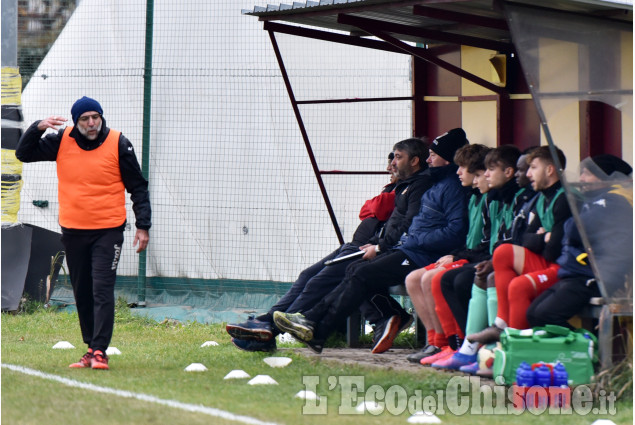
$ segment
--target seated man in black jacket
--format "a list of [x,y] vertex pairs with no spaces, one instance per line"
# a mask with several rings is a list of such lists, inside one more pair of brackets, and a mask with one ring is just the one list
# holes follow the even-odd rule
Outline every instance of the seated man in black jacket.
[[[305,311],[313,307],[343,279],[347,267],[350,261],[342,261],[326,266],[325,262],[357,252],[371,244],[382,246],[393,246],[406,230],[419,209],[421,196],[427,188],[427,179],[423,178],[427,165],[428,148],[422,140],[411,138],[399,142],[393,146],[394,156],[388,168],[394,171],[398,180],[394,185],[394,209],[385,223],[374,216],[365,218],[358,227],[351,242],[343,245],[327,256],[303,271],[287,293],[266,313],[255,318],[251,317],[245,322],[236,324],[228,324],[226,330],[233,337],[232,341],[238,348],[249,351],[271,351],[276,349],[275,336],[280,333],[273,322],[273,311],[282,311],[293,313]],[[376,310],[370,303],[362,306],[363,313],[372,321]],[[394,300],[387,300],[393,308],[402,310]],[[360,253],[366,257],[368,253]]]

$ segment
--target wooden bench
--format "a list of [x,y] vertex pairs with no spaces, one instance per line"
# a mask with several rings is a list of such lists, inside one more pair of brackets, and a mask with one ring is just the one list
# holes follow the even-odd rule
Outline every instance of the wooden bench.
[[593,320],[598,320],[597,332],[598,336],[598,354],[601,370],[605,370],[613,365],[613,342],[615,335],[614,322],[617,317],[633,317],[633,309],[632,300],[625,299],[615,300],[608,304],[605,299],[600,297],[593,297],[588,304],[577,316],[581,319],[581,324],[583,328],[593,331],[595,327]]

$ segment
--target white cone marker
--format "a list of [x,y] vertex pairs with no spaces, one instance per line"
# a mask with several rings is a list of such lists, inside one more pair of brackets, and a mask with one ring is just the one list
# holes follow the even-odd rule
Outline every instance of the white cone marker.
[[218,346],[219,344],[215,341],[205,341],[200,347],[214,346]]
[[268,375],[257,375],[257,376],[251,379],[248,383],[250,385],[278,385],[278,383],[272,378]]
[[108,347],[106,351],[106,353],[108,356],[113,355],[121,355],[121,351],[115,347]]
[[292,362],[292,359],[287,357],[268,357],[263,359],[264,362],[271,367],[278,368],[286,367],[288,365]]
[[306,400],[317,400],[320,398],[319,397],[315,392],[302,390],[297,393],[294,397]]
[[55,349],[73,349],[75,348],[70,342],[66,341],[59,341],[59,342],[55,344],[52,348]]
[[207,371],[207,369],[203,364],[199,363],[193,363],[191,364],[185,368],[185,371],[190,372],[202,372]]
[[250,378],[249,374],[242,370],[232,370],[223,378],[224,380],[233,379],[239,379]]

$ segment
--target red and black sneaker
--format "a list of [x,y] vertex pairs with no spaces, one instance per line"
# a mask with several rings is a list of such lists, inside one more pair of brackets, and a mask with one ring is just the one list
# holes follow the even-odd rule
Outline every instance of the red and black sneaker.
[[91,361],[91,365],[92,369],[96,369],[107,370],[109,369],[108,362],[108,358],[106,354],[100,350],[95,350],[92,357]]
[[91,367],[91,362],[93,358],[93,351],[90,347],[88,350],[79,361],[68,366],[71,368],[87,368]]
[[374,345],[371,351],[374,354],[382,353],[391,348],[395,339],[401,328],[401,319],[399,315],[393,315],[393,316],[376,324],[374,330],[373,343]]

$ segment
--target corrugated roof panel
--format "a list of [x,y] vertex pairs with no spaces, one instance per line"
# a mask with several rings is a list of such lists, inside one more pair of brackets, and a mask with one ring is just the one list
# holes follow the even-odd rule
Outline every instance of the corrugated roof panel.
[[[270,5],[266,8],[255,7],[252,12],[243,10],[243,14],[258,16],[260,20],[288,22],[302,26],[318,27],[348,33],[354,36],[365,36],[366,32],[355,26],[338,22],[338,17],[344,15],[360,18],[371,19],[375,21],[368,23],[372,28],[386,32],[401,40],[425,44],[463,44],[498,50],[496,43],[510,43],[510,36],[503,10],[494,8],[491,0],[448,0],[437,3],[424,3],[414,0],[324,0],[314,1],[308,0],[304,2],[294,1],[291,6],[281,3],[277,8]],[[632,22],[632,6],[599,0],[513,0],[517,3],[563,11],[579,13]],[[390,31],[397,25],[406,27]],[[465,44],[460,38],[465,37]]]

